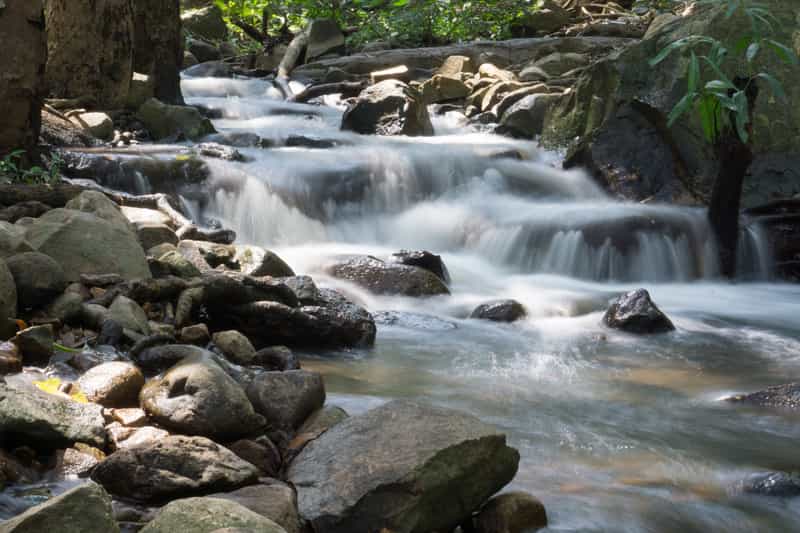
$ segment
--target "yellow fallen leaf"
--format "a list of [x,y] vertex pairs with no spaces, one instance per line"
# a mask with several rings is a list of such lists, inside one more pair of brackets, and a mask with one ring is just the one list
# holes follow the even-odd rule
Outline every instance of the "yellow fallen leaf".
[[57,376],[40,381],[34,381],[34,385],[41,390],[46,393],[70,398],[74,401],[81,403],[88,403],[88,399],[85,394],[78,389],[77,386],[73,386],[69,396],[63,393],[58,389],[61,385],[61,380]]

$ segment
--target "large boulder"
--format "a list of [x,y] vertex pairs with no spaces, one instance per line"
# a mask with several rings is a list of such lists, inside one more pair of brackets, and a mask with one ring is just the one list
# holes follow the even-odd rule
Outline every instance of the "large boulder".
[[287,533],[284,529],[271,520],[250,510],[245,506],[230,500],[208,497],[188,498],[177,500],[168,504],[162,508],[151,522],[141,529],[141,533],[181,533],[185,532],[200,533],[210,533],[225,528],[237,528],[233,531],[256,531],[260,533]]
[[206,135],[216,132],[210,121],[206,118],[194,107],[166,104],[152,97],[142,105],[135,115],[145,126],[155,140],[171,137],[184,136],[189,139],[196,140]]
[[612,328],[632,333],[646,334],[672,332],[675,328],[670,319],[654,304],[647,290],[639,289],[622,295],[611,304],[603,318],[603,323]]
[[223,40],[227,37],[228,31],[221,11],[219,7],[215,5],[209,6],[184,12],[181,16],[181,21],[186,31],[192,35],[202,38],[213,40]]
[[[611,190],[632,199],[694,203],[708,200],[717,165],[710,144],[697,141],[703,138],[700,122],[693,113],[688,113],[669,129],[664,127],[668,115],[686,91],[688,54],[675,53],[654,68],[648,62],[669,44],[692,35],[707,35],[721,40],[732,51],[741,37],[750,33],[750,22],[739,10],[732,18],[726,18],[726,5],[697,6],[678,17],[668,17],[620,54],[589,67],[572,91],[564,95],[548,116],[542,140],[546,146],[566,145],[581,136],[580,156],[574,164],[589,167],[595,176]],[[800,186],[799,158],[800,148],[800,110],[795,106],[786,107],[779,99],[770,96],[767,84],[763,84],[754,111],[752,142],[755,158],[744,188],[743,203],[745,207],[768,202],[774,195]],[[778,60],[770,50],[762,49],[750,66],[741,53],[730,53],[722,68],[731,79],[735,73],[769,71],[781,82],[791,103],[800,100],[800,70]],[[800,10],[797,4],[776,0],[765,0],[764,4],[776,21],[776,40],[800,50],[800,32],[796,23]],[[651,172],[641,173],[641,168],[649,168]]]
[[86,483],[31,508],[23,513],[0,524],[0,533],[41,533],[47,531],[57,531],[61,533],[119,533],[119,527],[114,519],[111,498],[102,487],[94,483]]
[[345,46],[345,37],[338,25],[333,19],[319,19],[311,21],[306,30],[308,35],[308,43],[306,49],[306,62],[327,54],[344,52]]
[[389,79],[368,87],[361,92],[354,104],[350,106],[343,116],[341,129],[363,134],[421,136],[433,134],[433,129],[427,109],[419,92],[401,81]]
[[109,199],[106,195],[99,191],[87,190],[68,201],[64,207],[68,209],[90,213],[115,225],[124,228],[133,229],[118,205]]
[[517,471],[519,455],[516,450],[507,446],[505,435],[471,416],[448,410],[404,401],[394,401],[364,414],[341,422],[307,445],[290,466],[287,478],[297,487],[300,513],[320,533],[391,530],[400,533],[418,533],[434,531],[450,531],[470,517],[489,497],[511,481]]
[[14,278],[17,290],[18,304],[22,309],[29,309],[38,308],[48,303],[64,291],[67,285],[63,270],[59,264],[49,256],[36,252],[28,252],[7,258],[6,263]]
[[233,501],[260,515],[270,519],[285,529],[287,533],[301,533],[301,523],[297,508],[297,500],[295,490],[286,484],[275,480],[266,480],[260,484],[246,487],[230,492],[214,494],[209,497]]
[[326,270],[331,276],[353,282],[377,294],[401,295],[415,297],[449,294],[449,290],[442,279],[430,271],[420,267],[406,265],[399,263],[388,263],[371,256],[355,256],[343,258],[327,266]]
[[28,243],[37,251],[49,256],[61,265],[67,281],[79,281],[81,274],[102,274],[115,273],[126,279],[151,278],[144,252],[135,235],[128,226],[108,221],[93,213],[70,209],[54,209],[44,214],[27,228],[25,236]]
[[185,359],[165,373],[162,377],[156,378],[147,383],[140,393],[141,406],[154,421],[169,429],[186,434],[206,436],[217,439],[233,439],[256,431],[264,425],[264,419],[255,413],[248,397],[238,383],[213,361],[210,355],[205,354]]
[[100,405],[80,403],[64,396],[46,393],[32,386],[0,382],[0,443],[21,443],[40,448],[53,448],[79,442],[102,448],[106,443],[105,422]]
[[17,317],[17,303],[18,297],[14,279],[5,262],[0,258],[0,340],[4,340],[11,336],[16,329],[16,326],[12,320]]
[[92,475],[92,479],[101,484],[113,495],[139,501],[163,501],[175,498],[235,489],[256,482],[259,470],[253,465],[239,458],[231,451],[203,437],[169,436],[164,438],[119,450],[112,454],[97,466]]
[[247,394],[256,411],[264,416],[273,428],[282,428],[297,429],[310,415],[323,406],[326,396],[323,380],[319,373],[302,370],[292,370],[283,372],[265,372],[257,376],[247,387]]

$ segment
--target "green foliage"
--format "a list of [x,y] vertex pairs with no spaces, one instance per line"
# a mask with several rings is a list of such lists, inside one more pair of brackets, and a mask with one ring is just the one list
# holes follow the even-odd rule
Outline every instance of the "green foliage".
[[[712,37],[701,35],[692,35],[671,43],[662,49],[650,62],[651,66],[656,66],[676,51],[689,51],[687,70],[687,92],[669,114],[668,125],[672,125],[687,112],[694,109],[701,123],[706,140],[713,144],[724,132],[733,131],[743,143],[749,142],[749,129],[751,118],[751,100],[748,96],[759,80],[766,82],[775,96],[786,102],[786,95],[780,82],[768,72],[742,72],[731,78],[724,73],[723,66],[730,53],[729,46]],[[792,49],[772,38],[777,29],[778,21],[765,5],[753,0],[701,0],[697,3],[726,6],[724,18],[728,20],[738,14],[745,16],[749,23],[749,33],[742,35],[732,47],[734,53],[744,58],[748,67],[752,66],[758,56],[765,50],[775,54],[783,61],[797,66],[800,62]]]
[[25,155],[25,150],[15,150],[4,157],[0,162],[0,183],[15,184],[52,184],[57,183],[60,179],[60,173],[63,166],[63,161],[57,153],[53,153],[48,165],[44,166],[33,166],[26,168],[22,165],[22,161]]
[[285,0],[215,0],[228,19],[240,19],[254,26],[262,26],[263,15],[267,15],[267,27],[272,35],[284,28],[296,32],[303,28],[309,20],[317,18],[331,18],[337,21],[341,27],[355,30],[350,37],[350,43],[356,45],[375,40],[389,40],[400,45],[414,46],[424,44],[445,43],[483,38],[500,39],[511,37],[511,28],[539,5],[539,0]]

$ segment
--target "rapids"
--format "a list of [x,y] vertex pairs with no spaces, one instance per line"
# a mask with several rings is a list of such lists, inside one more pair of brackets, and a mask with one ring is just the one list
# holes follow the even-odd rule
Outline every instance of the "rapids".
[[[391,398],[414,398],[468,411],[502,428],[522,454],[519,474],[510,489],[525,489],[543,500],[554,532],[711,532],[796,531],[800,522],[800,499],[783,500],[740,494],[736,483],[757,471],[798,469],[799,424],[789,416],[734,407],[719,401],[723,396],[795,380],[800,374],[800,287],[771,282],[769,251],[760,229],[744,227],[739,261],[744,277],[735,284],[719,280],[715,247],[702,209],[623,203],[607,196],[585,174],[554,169],[555,155],[541,152],[534,143],[516,141],[470,130],[453,114],[435,119],[436,137],[408,139],[362,137],[337,130],[342,110],[335,98],[322,107],[283,103],[274,87],[263,81],[187,77],[182,84],[187,101],[221,111],[214,125],[223,133],[251,132],[269,140],[273,148],[241,148],[251,163],[208,160],[212,173],[204,193],[185,200],[197,218],[214,217],[238,232],[240,241],[272,248],[300,273],[312,275],[323,286],[337,287],[372,311],[379,323],[376,346],[369,350],[306,355],[303,365],[325,373],[330,402],[357,414]],[[323,269],[330,257],[351,252],[385,256],[402,248],[425,249],[442,254],[452,276],[452,296],[421,300],[378,296],[325,276]],[[609,300],[622,291],[640,286],[649,289],[655,302],[674,320],[677,332],[650,337],[631,336],[602,327],[599,321]],[[516,298],[528,308],[529,317],[510,326],[465,319],[478,303],[500,298]],[[308,143],[333,147],[307,148]]]

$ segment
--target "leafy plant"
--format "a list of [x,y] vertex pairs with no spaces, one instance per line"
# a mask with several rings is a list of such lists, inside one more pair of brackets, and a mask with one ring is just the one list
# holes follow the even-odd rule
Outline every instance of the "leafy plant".
[[4,182],[14,184],[52,184],[57,183],[60,179],[60,174],[64,164],[63,160],[59,154],[54,152],[51,156],[49,162],[45,166],[35,165],[26,169],[22,163],[26,154],[26,150],[14,150],[5,156],[0,162],[0,182]]
[[[781,83],[767,71],[742,73],[734,78],[724,74],[723,65],[730,53],[728,46],[713,37],[702,35],[692,35],[667,45],[650,61],[651,66],[656,66],[676,51],[689,51],[689,60],[687,68],[687,92],[674,107],[668,117],[668,123],[671,127],[677,120],[691,109],[695,109],[700,120],[705,138],[710,143],[716,142],[725,131],[734,131],[742,142],[748,143],[750,138],[751,104],[757,81],[762,80],[767,83],[776,97],[786,102],[786,95]],[[748,18],[749,32],[738,40],[733,47],[734,53],[744,56],[747,66],[752,66],[759,55],[766,50],[776,54],[782,61],[796,65],[800,62],[792,49],[773,38],[779,22],[764,4],[750,0],[701,0],[697,3],[726,6],[724,17],[727,21],[738,13]]]

